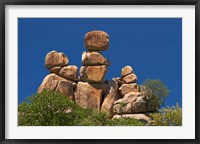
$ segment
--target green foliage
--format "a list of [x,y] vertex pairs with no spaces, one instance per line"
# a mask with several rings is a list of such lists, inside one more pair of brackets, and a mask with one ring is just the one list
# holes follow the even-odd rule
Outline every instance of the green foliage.
[[145,123],[141,121],[131,118],[120,118],[116,119],[110,120],[107,122],[108,126],[145,126]]
[[146,91],[146,93],[148,100],[149,103],[156,104],[164,106],[165,101],[169,94],[170,90],[168,88],[161,80],[157,79],[153,80],[149,79],[145,81],[144,84]]
[[105,113],[98,113],[90,109],[86,109],[82,108],[79,106],[74,102],[70,100],[65,96],[64,96],[60,93],[48,90],[44,90],[42,93],[33,95],[29,97],[26,101],[19,105],[18,110],[18,125],[21,126],[107,126],[105,125],[111,126],[118,125],[116,126],[123,125],[144,125],[143,123],[137,120],[131,119],[129,119],[111,120],[109,115]]
[[66,115],[66,110],[70,111],[70,110],[78,108],[78,106],[72,101],[71,101],[65,96],[57,92],[53,92],[48,90],[44,90],[42,93],[34,95],[28,97],[26,101],[19,105],[18,109],[19,115],[18,124],[21,125],[36,125],[40,126],[55,125],[71,125],[72,121],[71,120],[75,117],[74,113],[67,113]]
[[177,103],[176,106],[172,106],[170,109],[170,107],[162,108],[159,113],[153,113],[149,115],[153,118],[153,122],[152,120],[154,126],[181,126],[182,124],[182,110],[181,108]]

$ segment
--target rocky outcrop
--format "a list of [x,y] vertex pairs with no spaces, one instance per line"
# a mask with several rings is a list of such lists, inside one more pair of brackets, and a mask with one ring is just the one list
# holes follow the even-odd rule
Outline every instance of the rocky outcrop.
[[59,81],[55,91],[59,92],[67,96],[72,100],[74,100],[74,90],[73,92],[74,87],[73,83],[69,81],[65,80],[61,80],[63,81]]
[[73,82],[71,82],[53,73],[48,75],[47,75],[42,82],[37,91],[39,93],[40,93],[45,89],[49,89],[55,91],[57,91],[68,97],[72,100],[74,100],[74,94],[73,90],[75,86],[74,86]]
[[112,114],[113,111],[112,110],[114,102],[118,100],[120,97],[121,99],[121,96],[119,92],[119,88],[118,83],[116,80],[111,80],[113,81],[108,81],[107,92],[106,90],[105,96],[103,102],[101,106],[101,112],[105,112],[111,114]]
[[103,96],[104,92],[105,93],[107,86],[105,83],[94,83],[82,82],[78,82],[77,87],[75,94],[75,100],[77,104],[84,108],[88,108],[93,109],[97,111],[101,110],[100,109],[100,104],[102,100]]
[[101,105],[104,95],[106,91],[107,83],[105,83],[104,78],[108,69],[109,63],[110,65],[109,60],[104,57],[100,52],[100,51],[105,50],[108,48],[109,42],[109,38],[108,34],[102,31],[90,31],[92,32],[88,32],[85,36],[85,45],[88,50],[87,52],[83,52],[82,57],[82,62],[83,66],[81,66],[80,71],[80,79],[82,82],[78,81],[77,88],[75,94],[75,100],[81,107],[95,109],[93,110],[100,111]]
[[123,98],[118,100],[114,103],[113,109],[113,113],[118,114],[132,114],[148,112],[152,112],[157,110],[157,105],[153,105],[150,103],[148,101],[147,95],[145,95],[144,87],[141,92],[141,90],[137,84],[137,77],[133,70],[131,66],[124,66],[126,67],[122,68],[121,77],[119,80],[120,81],[123,83],[119,89],[121,94]]
[[115,118],[132,118],[147,122],[148,123],[150,119],[145,113],[153,112],[157,110],[158,105],[150,102],[146,94],[145,95],[146,89],[144,86],[138,86],[137,82],[138,78],[131,66],[126,66],[121,69],[121,76],[110,80],[104,80],[106,74],[110,65],[110,61],[102,55],[101,51],[107,50],[109,46],[109,35],[102,31],[92,31],[85,34],[85,46],[87,51],[82,53],[82,65],[80,68],[80,77],[78,71],[78,67],[74,65],[69,65],[69,61],[67,57],[64,53],[60,52],[52,51],[48,53],[45,58],[45,66],[51,72],[44,79],[40,85],[37,92],[40,93],[45,89],[48,89],[59,92],[73,100],[79,105],[84,108],[89,108],[98,111],[105,112],[110,114]]

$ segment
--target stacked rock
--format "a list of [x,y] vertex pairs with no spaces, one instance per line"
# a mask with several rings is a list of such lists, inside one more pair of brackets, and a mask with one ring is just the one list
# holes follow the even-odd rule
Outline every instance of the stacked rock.
[[122,83],[123,83],[119,89],[122,96],[122,97],[126,94],[132,92],[138,92],[139,90],[139,88],[136,82],[137,82],[137,77],[135,73],[134,75],[134,72],[131,66],[124,66],[126,67],[122,68],[121,73],[121,77]]
[[77,89],[75,95],[75,101],[81,106],[85,108],[90,108],[94,109],[98,111],[100,110],[100,106],[102,99],[104,93],[105,93],[107,85],[104,82],[104,78],[110,64],[109,60],[104,57],[101,53],[100,51],[104,51],[108,49],[109,45],[109,35],[102,31],[96,31],[98,30],[87,32],[84,39],[85,41],[85,46],[88,50],[82,54],[82,65],[80,69],[80,77],[81,81],[77,85]]
[[[133,69],[129,66],[125,66],[122,70],[121,75],[120,82],[123,83],[119,89],[120,93],[122,96],[122,98],[114,102],[113,109],[113,113],[116,114],[120,115],[125,114],[124,117],[139,117],[144,116],[145,118],[145,115],[142,115],[142,114],[150,112],[155,112],[157,109],[158,105],[151,104],[150,101],[149,103],[145,94],[145,91],[140,88],[140,89],[136,82],[137,82],[137,77],[134,73]],[[127,115],[127,114],[131,114],[132,115]],[[120,116],[116,116],[114,117],[118,117]]]
[[54,91],[58,91],[67,96],[71,99],[74,100],[74,90],[76,86],[76,82],[78,81],[78,69],[76,66],[72,65],[68,65],[69,63],[69,61],[67,57],[64,53],[60,52],[56,52],[55,50],[48,53],[45,58],[45,64],[46,68],[52,73],[46,76],[41,84],[38,89],[38,93],[40,93],[45,89],[49,89]]
[[108,59],[107,59],[102,55],[100,51],[107,50],[109,45],[109,38],[108,34],[102,31],[90,31],[92,32],[88,32],[85,36],[85,47],[86,47],[88,51],[82,53],[82,62],[83,66],[80,69],[80,75],[81,81],[88,82],[96,82],[100,83],[104,81],[104,78],[107,71],[110,63]]

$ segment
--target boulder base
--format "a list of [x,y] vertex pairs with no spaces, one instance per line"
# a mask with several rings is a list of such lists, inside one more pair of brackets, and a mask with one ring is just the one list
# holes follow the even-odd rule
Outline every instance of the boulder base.
[[138,93],[137,94],[135,98],[134,95],[127,97],[129,96],[125,96],[121,99],[117,100],[114,104],[113,108],[113,112],[116,114],[133,114],[140,113],[153,112],[157,111],[157,105],[151,105],[151,107],[148,105],[150,104],[147,100],[146,96],[143,93],[137,92],[134,94]]
[[59,81],[57,86],[56,91],[57,91],[63,94],[64,95],[65,95],[71,99],[72,100],[74,100],[74,93],[73,88],[74,86],[72,82],[65,80],[61,80],[63,81]]
[[57,91],[63,94],[64,95],[65,95],[71,99],[74,100],[74,92],[73,90],[75,86],[74,86],[75,84],[69,81],[68,81],[65,79],[56,75],[57,74],[52,73],[52,74],[47,75],[42,82],[38,89],[37,93],[41,93],[44,89],[49,89],[53,91]]
[[75,94],[75,100],[77,104],[84,108],[90,108],[95,110],[98,111],[100,110],[100,106],[102,99],[104,93],[105,93],[107,86],[105,83],[92,83],[82,82],[78,82],[77,87]]
[[121,95],[119,93],[118,87],[119,89],[118,82],[116,81],[111,80],[113,81],[108,81],[107,92],[106,90],[105,96],[103,102],[101,106],[101,110],[102,112],[106,112],[112,114],[112,109],[114,102],[120,98],[121,98]]

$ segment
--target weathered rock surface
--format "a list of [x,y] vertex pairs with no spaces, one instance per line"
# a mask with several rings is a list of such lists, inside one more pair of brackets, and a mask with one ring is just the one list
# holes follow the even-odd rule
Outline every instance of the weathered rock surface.
[[60,52],[52,51],[48,53],[45,58],[45,65],[47,69],[50,69],[54,67],[61,66],[67,66],[69,62],[68,58],[67,57],[64,53]]
[[109,66],[110,64],[109,60],[104,57],[100,52],[95,52],[95,51],[93,52],[83,52],[82,57],[82,64],[85,66],[90,66],[105,65]]
[[64,80],[66,80],[64,78],[60,77],[53,73],[48,75],[44,78],[44,79],[39,87],[37,92],[40,93],[45,89],[55,90],[59,81]]
[[55,91],[57,91],[63,94],[64,95],[65,95],[71,99],[72,100],[74,100],[74,91],[73,90],[74,86],[72,82],[65,80],[61,80],[63,81],[59,81],[57,87]]
[[122,68],[121,73],[122,78],[123,77],[129,74],[134,73],[134,72],[131,66],[124,66],[126,67]]
[[120,116],[122,115],[114,115],[112,119],[123,118],[131,118],[139,120],[146,123],[150,123],[150,121],[151,119],[147,116],[144,114],[123,114],[125,115]]
[[77,87],[75,94],[75,100],[77,104],[84,108],[90,108],[95,110],[98,111],[100,110],[100,104],[104,93],[105,93],[107,86],[107,84],[103,83],[92,83],[82,82],[78,82]]
[[107,50],[109,46],[109,36],[106,32],[102,31],[94,30],[95,31],[91,31],[87,33],[86,34],[84,40],[85,38],[85,47],[90,51],[100,51]]
[[137,98],[137,97],[142,95],[142,93],[138,92],[131,92],[127,94],[125,94],[123,98],[117,100],[117,102],[116,100],[114,104],[125,103],[129,103],[134,102]]
[[125,83],[123,81],[122,78],[118,77],[116,78],[112,78],[112,80],[114,80],[118,82],[119,87],[122,87],[120,86]]
[[82,66],[80,69],[80,76],[82,81],[89,82],[103,82],[104,80],[105,75],[108,69],[108,67],[103,65],[101,66]]
[[66,66],[61,69],[59,73],[60,76],[70,80],[77,81],[78,81],[78,67],[74,65],[68,65],[70,66]]
[[75,85],[75,83],[73,83],[61,77],[56,75],[57,74],[52,73],[52,74],[47,75],[44,79],[40,86],[39,87],[37,92],[40,93],[45,89],[49,89],[53,91],[57,91],[61,92],[64,96],[65,95],[71,99],[74,100],[74,90],[73,92]]
[[114,113],[117,114],[131,114],[140,113],[149,112],[153,112],[157,111],[157,108],[154,104],[154,108],[152,105],[150,110],[149,108],[149,104],[146,97],[143,93],[138,92],[138,94],[135,100],[135,97],[132,97],[128,98],[124,96],[122,99],[120,99],[114,103],[113,110]]
[[133,92],[138,92],[139,90],[139,88],[137,84],[136,83],[133,83],[129,84],[122,84],[122,85],[119,89],[122,96],[128,93]]
[[123,78],[124,83],[128,83],[126,84],[131,83],[136,83],[137,81],[137,76],[134,74],[130,74],[124,77]]
[[59,73],[62,68],[61,66],[56,66],[58,67],[54,67],[50,69],[51,74],[52,73],[59,74]]
[[106,112],[111,114],[112,112],[112,110],[114,102],[120,98],[121,98],[121,95],[119,93],[118,87],[119,89],[118,82],[113,80],[112,81],[108,81],[107,92],[106,90],[105,96],[103,102],[101,106],[101,110],[102,112]]

